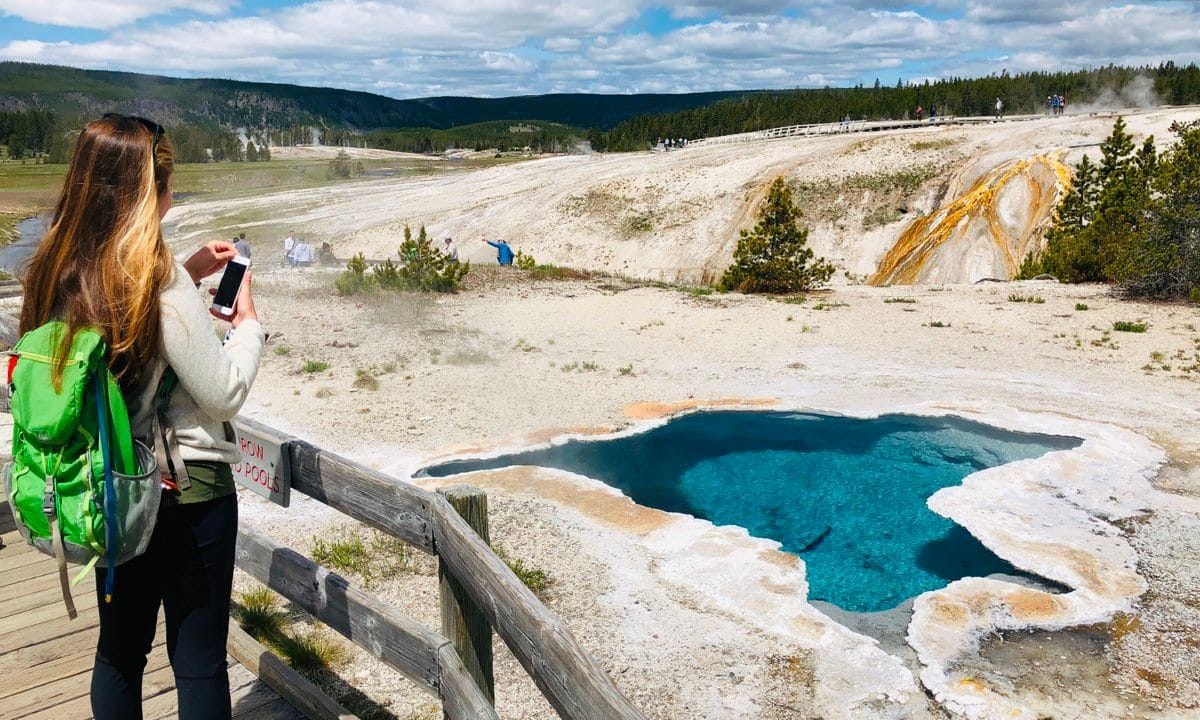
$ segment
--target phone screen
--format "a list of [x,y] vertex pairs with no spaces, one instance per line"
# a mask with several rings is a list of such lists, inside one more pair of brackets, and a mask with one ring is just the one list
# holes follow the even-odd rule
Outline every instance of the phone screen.
[[215,295],[212,304],[222,308],[233,308],[236,299],[248,265],[232,261],[227,264]]

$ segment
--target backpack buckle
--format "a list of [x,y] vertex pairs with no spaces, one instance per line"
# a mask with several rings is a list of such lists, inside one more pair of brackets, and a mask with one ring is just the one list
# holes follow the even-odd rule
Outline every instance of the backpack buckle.
[[46,489],[43,498],[42,510],[46,517],[52,519],[56,517],[54,482],[55,480],[53,476],[47,476]]

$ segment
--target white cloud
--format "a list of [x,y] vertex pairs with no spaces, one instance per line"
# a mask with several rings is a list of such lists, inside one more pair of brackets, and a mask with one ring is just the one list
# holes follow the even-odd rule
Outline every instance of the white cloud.
[[[625,33],[646,10],[663,6],[650,0],[597,0],[565,4],[556,0],[311,0],[300,5],[253,15],[173,21],[163,17],[118,28],[91,42],[51,42],[33,36],[0,40],[0,58],[172,74],[217,76],[349,87],[405,97],[439,94],[507,95],[522,92],[678,91],[868,83],[876,76],[932,77],[1036,69],[1078,68],[1105,64],[1200,60],[1198,3],[1180,0],[1134,3],[1123,0],[913,0],[691,0],[672,9],[678,28],[656,33]],[[82,2],[0,0],[0,9],[65,13]],[[153,8],[227,9],[231,2],[183,3],[164,0]],[[128,22],[133,3],[112,2],[112,26]]]
[[110,29],[124,26],[142,19],[181,10],[210,15],[219,15],[227,12],[235,0],[107,0],[100,2],[93,0],[0,0],[0,15],[14,16],[33,23],[92,29]]

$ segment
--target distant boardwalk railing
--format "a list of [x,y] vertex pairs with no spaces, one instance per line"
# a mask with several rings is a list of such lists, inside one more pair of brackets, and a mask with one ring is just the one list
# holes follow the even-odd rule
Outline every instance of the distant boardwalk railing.
[[686,148],[776,139],[884,131],[898,129],[906,129],[963,124],[978,124],[1005,121],[1023,121],[1048,117],[1044,115],[1016,115],[1003,117],[1000,121],[993,117],[963,117],[949,116],[918,120],[870,121],[854,121],[784,126],[757,131],[713,137],[699,140],[689,141]]

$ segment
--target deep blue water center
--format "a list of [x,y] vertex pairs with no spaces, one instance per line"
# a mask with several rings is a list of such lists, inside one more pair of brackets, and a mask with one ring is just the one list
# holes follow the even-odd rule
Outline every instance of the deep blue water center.
[[891,415],[869,420],[807,413],[724,411],[689,414],[645,433],[601,441],[570,441],[560,446],[488,459],[449,462],[426,470],[433,477],[523,464],[557,468],[594,478],[620,489],[639,504],[746,528],[754,536],[773,539],[806,561],[811,599],[828,601],[850,611],[881,611],[961,577],[1016,571],[962,528],[928,510],[925,500],[939,489],[957,484],[971,472],[1078,446],[1079,439],[1008,431],[959,418]]

